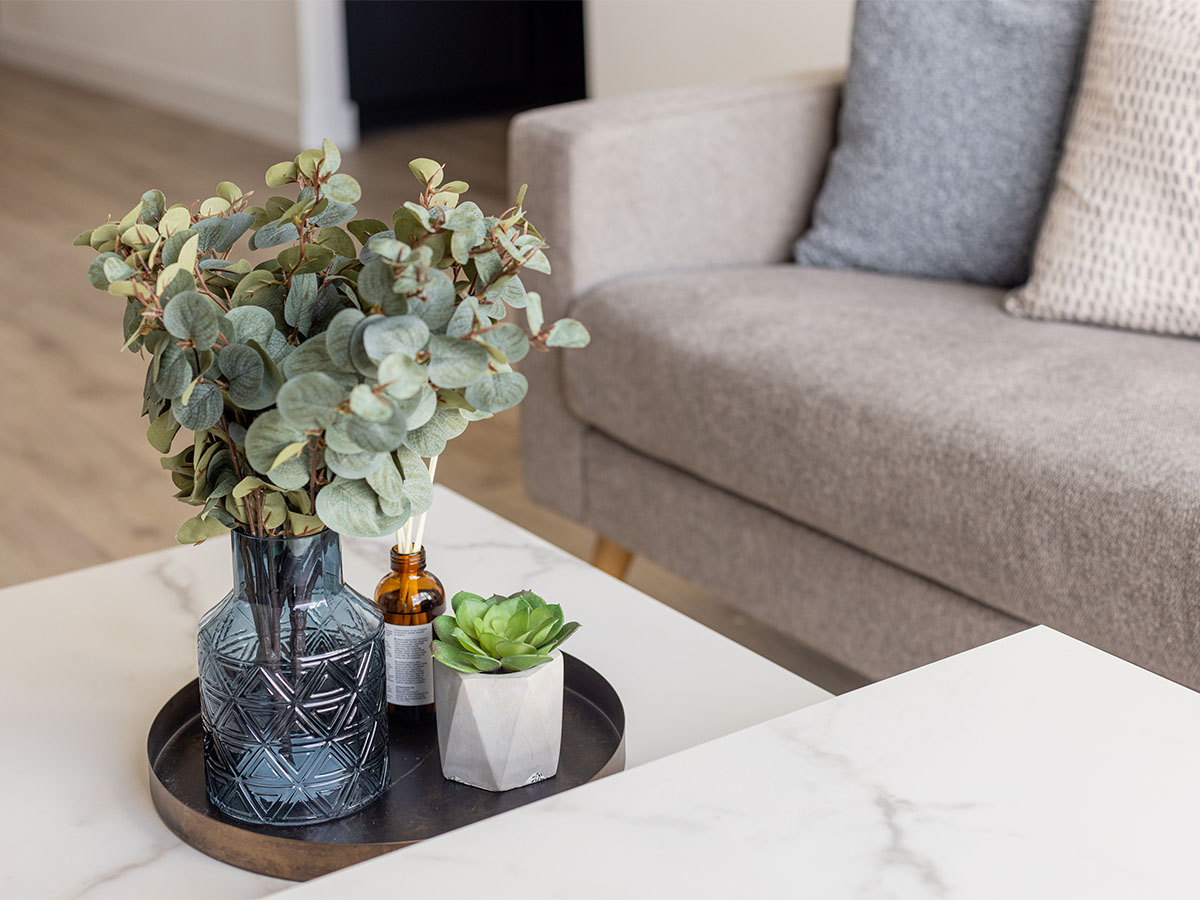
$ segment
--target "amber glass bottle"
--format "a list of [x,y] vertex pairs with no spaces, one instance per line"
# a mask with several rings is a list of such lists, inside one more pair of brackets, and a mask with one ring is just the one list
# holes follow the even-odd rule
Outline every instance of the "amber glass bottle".
[[430,719],[434,710],[431,647],[433,638],[432,621],[446,610],[445,592],[441,581],[425,568],[426,556],[423,548],[413,553],[401,553],[397,546],[391,549],[391,571],[378,583],[373,600],[384,615],[388,712],[394,722],[418,722]]

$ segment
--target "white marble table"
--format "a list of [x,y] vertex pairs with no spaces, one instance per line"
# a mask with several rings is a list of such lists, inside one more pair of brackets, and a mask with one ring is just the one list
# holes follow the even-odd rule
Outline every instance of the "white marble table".
[[[232,572],[227,541],[212,541],[198,548],[177,548],[0,590],[7,636],[0,664],[4,724],[0,745],[0,790],[6,814],[0,824],[0,897],[256,897],[291,885],[226,866],[185,846],[158,821],[148,795],[145,734],[160,705],[195,674],[195,631],[198,617],[227,592]],[[441,487],[426,532],[431,566],[449,590],[510,591],[529,586],[561,603],[585,625],[568,649],[607,675],[627,707],[628,765],[633,767],[828,698],[822,690]],[[369,595],[387,564],[387,541],[344,541],[346,580]]]
[[[1140,898],[1200,896],[1194,830],[1200,805],[1200,695],[1046,628],[1036,628],[601,781],[292,889],[286,898],[419,897],[801,897]],[[513,851],[526,835],[536,848],[534,875],[527,854]]]

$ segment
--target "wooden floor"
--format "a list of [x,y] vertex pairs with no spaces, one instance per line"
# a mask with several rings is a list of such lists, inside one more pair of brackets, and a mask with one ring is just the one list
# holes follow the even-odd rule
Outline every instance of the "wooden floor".
[[[120,350],[120,301],[91,288],[84,277],[91,251],[71,246],[72,236],[111,215],[120,218],[151,187],[163,189],[169,203],[211,196],[222,179],[262,193],[265,168],[291,155],[285,150],[10,68],[0,67],[0,424],[0,587],[168,546],[188,510],[173,499],[170,483],[144,438],[145,422],[138,416],[144,364]],[[450,176],[472,182],[472,197],[486,209],[506,207],[505,118],[489,117],[406,129],[366,139],[360,149],[344,154],[343,170],[357,176],[365,191],[360,213],[384,219],[415,190],[406,162],[419,155],[445,162]],[[589,557],[595,534],[526,500],[521,487],[515,411],[469,429],[442,458],[437,478],[460,492],[577,555]],[[718,599],[638,558],[627,579],[643,590],[837,693],[863,681],[795,642],[726,609]]]

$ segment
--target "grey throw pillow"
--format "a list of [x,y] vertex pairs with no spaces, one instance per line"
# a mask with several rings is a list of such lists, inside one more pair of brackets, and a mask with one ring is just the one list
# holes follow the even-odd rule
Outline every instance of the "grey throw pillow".
[[855,13],[851,58],[840,115],[838,141],[814,210],[812,226],[796,244],[796,261],[808,266],[859,269],[1011,287],[1025,281],[1040,220],[1053,177],[1091,10],[1091,0],[859,0]]

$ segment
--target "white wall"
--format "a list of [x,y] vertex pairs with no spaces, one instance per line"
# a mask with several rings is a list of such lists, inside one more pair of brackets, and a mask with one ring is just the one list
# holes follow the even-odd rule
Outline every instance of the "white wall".
[[[0,60],[256,136],[288,148],[309,146],[323,134],[350,145],[357,141],[357,122],[348,97],[341,0],[15,0],[0,0]],[[305,50],[321,59],[322,79],[310,79],[311,68],[300,66]]]
[[781,75],[801,71],[844,67],[847,62],[854,0],[585,0],[589,95],[596,97],[612,96],[646,90]]

